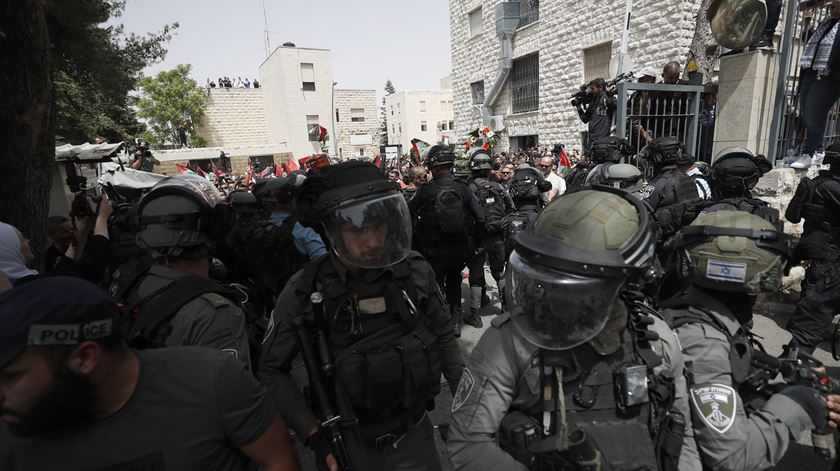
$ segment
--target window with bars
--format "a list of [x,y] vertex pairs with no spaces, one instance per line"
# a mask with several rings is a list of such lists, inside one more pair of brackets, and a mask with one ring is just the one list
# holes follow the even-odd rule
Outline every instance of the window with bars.
[[600,78],[608,79],[610,75],[609,72],[609,67],[611,59],[612,47],[612,43],[609,42],[598,45],[583,50],[584,62],[584,81],[588,83],[591,79]]
[[420,128],[421,131],[423,132],[427,131],[427,122],[425,121],[421,121]]
[[484,80],[470,83],[471,91],[472,105],[484,104]]
[[512,109],[513,113],[533,111],[539,109],[539,53],[513,60],[511,75],[512,101]]
[[316,142],[320,141],[320,134],[319,115],[306,115],[307,126],[308,136],[309,141]]
[[539,19],[539,0],[520,0],[520,20],[519,27],[523,27],[536,21]]
[[365,110],[362,108],[351,108],[350,112],[351,116],[351,122],[364,122],[365,120],[365,115],[364,117]]

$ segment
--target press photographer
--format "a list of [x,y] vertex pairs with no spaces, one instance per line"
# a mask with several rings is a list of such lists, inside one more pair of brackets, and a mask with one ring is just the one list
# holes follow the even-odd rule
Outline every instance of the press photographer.
[[585,146],[586,153],[590,152],[592,143],[596,138],[610,136],[613,118],[616,108],[616,100],[614,95],[607,92],[607,84],[603,78],[596,78],[591,81],[572,97],[572,105],[576,108],[582,122],[588,124],[588,134]]

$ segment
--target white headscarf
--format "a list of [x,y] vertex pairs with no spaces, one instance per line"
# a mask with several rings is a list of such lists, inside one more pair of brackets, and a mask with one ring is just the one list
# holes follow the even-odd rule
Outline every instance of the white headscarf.
[[0,273],[2,273],[14,284],[20,279],[32,275],[37,275],[38,271],[27,268],[25,260],[21,251],[21,242],[16,230],[13,226],[0,222]]

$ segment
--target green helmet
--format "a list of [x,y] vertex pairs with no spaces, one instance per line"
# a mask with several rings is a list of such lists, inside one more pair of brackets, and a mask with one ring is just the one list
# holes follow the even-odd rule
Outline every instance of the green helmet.
[[656,227],[649,209],[644,203],[621,190],[601,186],[565,194],[551,202],[539,215],[532,228],[517,235],[506,275],[506,297],[514,327],[528,341],[542,348],[557,350],[569,349],[591,340],[601,332],[610,318],[620,291],[628,279],[641,277],[649,272],[655,259]]
[[793,245],[791,237],[777,231],[771,223],[756,215],[740,211],[717,211],[700,215],[691,225],[681,229],[677,236],[679,250],[678,272],[681,277],[700,287],[715,290],[733,292],[743,292],[753,295],[763,292],[771,292],[780,289],[783,274],[790,258]]
[[636,166],[628,164],[615,164],[610,166],[606,170],[606,177],[603,184],[616,188],[622,189],[631,193],[640,191],[643,186],[643,177],[642,173]]

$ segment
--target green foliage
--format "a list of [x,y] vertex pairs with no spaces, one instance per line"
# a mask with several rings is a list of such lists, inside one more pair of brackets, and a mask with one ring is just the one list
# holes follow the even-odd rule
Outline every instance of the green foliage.
[[105,23],[120,17],[124,10],[126,0],[45,0],[44,4],[53,57],[57,121],[56,138],[61,141],[77,143],[90,141],[97,135],[114,142],[141,134],[144,128],[135,115],[129,93],[136,88],[138,78],[145,67],[163,59],[166,53],[166,45],[178,24],[165,25],[160,31],[143,36],[125,33],[122,25],[109,25]]
[[191,66],[181,64],[170,70],[162,71],[153,77],[141,77],[138,82],[142,93],[137,101],[138,115],[147,121],[149,130],[144,135],[153,146],[160,146],[166,143],[178,143],[178,126],[183,124],[194,148],[205,142],[197,134],[196,130],[203,122],[207,100],[207,95],[189,75]]
[[390,80],[391,79],[387,79],[386,83],[385,88],[386,95],[390,95],[395,93],[396,91],[394,86]]

